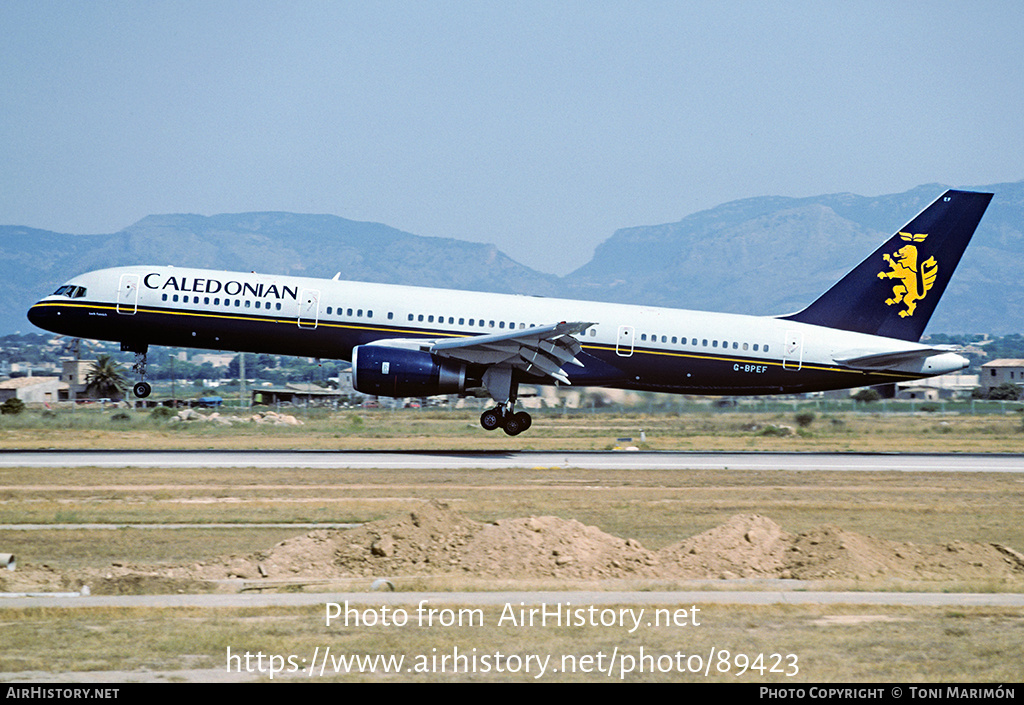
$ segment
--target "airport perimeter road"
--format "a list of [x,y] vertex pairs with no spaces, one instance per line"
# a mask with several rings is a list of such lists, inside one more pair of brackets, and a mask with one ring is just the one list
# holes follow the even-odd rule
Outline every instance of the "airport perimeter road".
[[765,453],[675,452],[560,452],[538,451],[504,452],[328,451],[95,451],[0,451],[0,467],[57,467],[268,468],[411,469],[444,468],[448,469],[575,468],[598,470],[634,469],[723,469],[732,470],[972,472],[1024,473],[1024,454]]

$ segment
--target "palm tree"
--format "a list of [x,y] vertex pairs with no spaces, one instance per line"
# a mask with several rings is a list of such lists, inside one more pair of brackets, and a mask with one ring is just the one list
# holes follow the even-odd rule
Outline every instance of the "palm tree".
[[121,366],[108,355],[100,355],[86,376],[86,395],[98,397],[121,398],[129,384],[123,375]]

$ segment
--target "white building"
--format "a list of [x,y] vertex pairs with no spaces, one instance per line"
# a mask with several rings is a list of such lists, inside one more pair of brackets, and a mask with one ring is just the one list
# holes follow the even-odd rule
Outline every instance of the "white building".
[[0,403],[12,398],[16,398],[27,404],[33,404],[56,403],[60,398],[62,389],[66,389],[66,384],[57,377],[19,377],[0,382]]

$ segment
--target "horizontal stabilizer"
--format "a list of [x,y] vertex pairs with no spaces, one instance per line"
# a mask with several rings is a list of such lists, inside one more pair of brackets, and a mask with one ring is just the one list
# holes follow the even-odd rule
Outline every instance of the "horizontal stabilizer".
[[934,346],[900,350],[893,350],[881,352],[871,352],[862,350],[840,353],[833,356],[835,362],[850,368],[874,372],[880,371],[911,372],[929,374],[942,374],[963,369],[969,364],[969,360],[953,352],[956,348],[952,346]]

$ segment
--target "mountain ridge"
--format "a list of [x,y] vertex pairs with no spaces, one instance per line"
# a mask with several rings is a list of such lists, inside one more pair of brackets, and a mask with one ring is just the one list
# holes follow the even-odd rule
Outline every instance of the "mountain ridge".
[[[32,330],[23,314],[33,302],[80,272],[128,264],[164,264],[330,278],[338,273],[343,279],[561,297],[763,315],[780,315],[802,309],[949,187],[929,183],[902,193],[868,197],[845,193],[806,197],[765,196],[742,199],[694,213],[672,223],[621,228],[600,244],[589,262],[563,277],[539,272],[519,263],[493,245],[411,234],[381,223],[356,221],[333,215],[263,211],[206,216],[188,213],[149,215],[113,234],[70,235],[19,225],[0,226],[0,297],[9,304],[0,311],[0,331]],[[996,193],[927,330],[952,333],[1002,333],[1024,331],[1024,285],[1017,276],[1024,266],[1024,181],[968,188]]]

